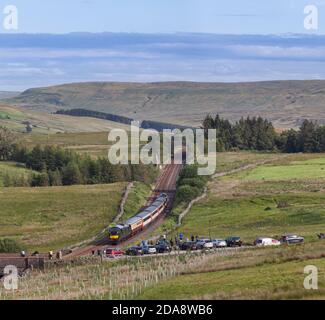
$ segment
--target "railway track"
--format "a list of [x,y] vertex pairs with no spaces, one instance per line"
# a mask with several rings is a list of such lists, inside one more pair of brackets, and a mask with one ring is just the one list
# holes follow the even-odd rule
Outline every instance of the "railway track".
[[[164,167],[162,173],[158,179],[155,188],[152,193],[148,199],[147,206],[154,201],[154,200],[159,194],[164,193],[168,194],[169,199],[166,210],[161,214],[159,218],[144,230],[133,237],[129,239],[118,245],[109,245],[112,247],[126,246],[138,240],[145,238],[157,228],[158,228],[163,221],[165,217],[169,214],[172,208],[175,197],[176,189],[176,185],[178,177],[183,166],[182,164],[169,164]],[[65,256],[64,255],[64,259],[69,259],[82,256],[88,255],[94,253],[101,252],[109,244],[107,239],[104,237],[95,241],[91,244],[87,246],[73,250],[73,252]]]

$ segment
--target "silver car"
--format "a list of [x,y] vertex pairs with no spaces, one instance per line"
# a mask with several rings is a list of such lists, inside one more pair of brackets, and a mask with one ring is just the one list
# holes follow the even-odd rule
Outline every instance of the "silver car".
[[214,246],[213,242],[209,239],[199,239],[196,244],[198,249],[212,249]]
[[214,239],[213,241],[212,239],[213,246],[216,248],[227,247],[227,242],[225,240],[219,239]]

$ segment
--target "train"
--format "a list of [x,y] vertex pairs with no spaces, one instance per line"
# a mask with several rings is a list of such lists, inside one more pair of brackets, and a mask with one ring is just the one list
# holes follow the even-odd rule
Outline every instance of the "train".
[[134,216],[130,218],[123,224],[118,224],[108,229],[108,239],[111,244],[118,244],[132,237],[146,228],[152,223],[163,213],[167,206],[169,200],[167,194],[161,193],[150,205],[144,208]]

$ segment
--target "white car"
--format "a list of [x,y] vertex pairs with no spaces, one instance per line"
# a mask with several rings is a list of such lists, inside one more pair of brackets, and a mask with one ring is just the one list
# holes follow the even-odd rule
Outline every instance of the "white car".
[[214,246],[213,242],[209,239],[199,239],[196,243],[198,249],[212,249]]
[[257,238],[254,243],[256,247],[257,246],[261,247],[264,246],[277,246],[281,245],[281,242],[275,239],[264,237],[259,237],[261,238]]
[[219,239],[214,239],[213,241],[212,239],[213,246],[217,248],[226,247],[227,247],[227,242],[225,240]]

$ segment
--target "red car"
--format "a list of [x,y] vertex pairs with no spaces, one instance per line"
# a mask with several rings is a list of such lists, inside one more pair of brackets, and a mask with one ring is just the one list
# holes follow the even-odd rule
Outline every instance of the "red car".
[[121,256],[125,254],[124,252],[118,249],[115,249],[107,248],[104,252],[107,257],[112,257],[110,258]]

